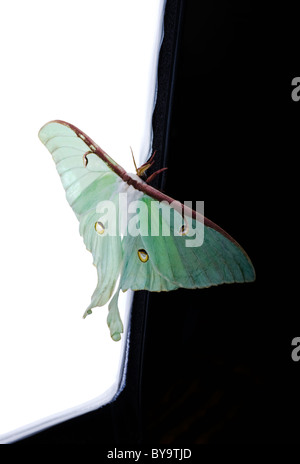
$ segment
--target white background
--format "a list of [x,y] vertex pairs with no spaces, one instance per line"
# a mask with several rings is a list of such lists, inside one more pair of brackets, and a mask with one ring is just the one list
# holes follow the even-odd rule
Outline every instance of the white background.
[[[83,321],[82,315],[88,305],[97,280],[96,270],[78,232],[78,222],[68,204],[51,156],[36,136],[41,126],[52,119],[62,119],[74,124],[84,131],[126,170],[134,171],[129,146],[133,148],[137,160],[143,163],[151,148],[151,119],[154,104],[158,53],[161,39],[164,0],[44,0],[12,0],[0,4],[0,43],[1,50],[0,101],[1,145],[0,194],[1,203],[0,278],[0,435],[86,402],[105,394],[112,395],[116,388],[124,340],[118,343],[112,341],[106,324],[107,308],[94,309],[93,314]],[[120,304],[124,316],[126,293]]]

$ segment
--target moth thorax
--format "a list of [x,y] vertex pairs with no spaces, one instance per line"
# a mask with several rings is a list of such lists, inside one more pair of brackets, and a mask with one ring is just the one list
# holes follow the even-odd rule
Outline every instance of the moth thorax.
[[140,261],[144,263],[148,261],[149,257],[148,253],[143,249],[139,249],[138,252],[138,256],[140,260]]
[[104,234],[105,230],[105,228],[102,222],[98,221],[95,224],[95,228],[96,232],[100,235]]

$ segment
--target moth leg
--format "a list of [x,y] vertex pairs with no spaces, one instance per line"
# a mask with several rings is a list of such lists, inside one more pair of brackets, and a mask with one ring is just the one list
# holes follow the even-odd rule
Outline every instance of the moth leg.
[[168,169],[167,167],[161,169],[157,171],[156,171],[152,174],[146,179],[146,183],[150,183],[157,175],[164,171]]
[[152,155],[148,161],[141,166],[140,165],[140,169],[142,169],[146,167],[146,169],[147,169],[154,164],[154,158],[157,151],[158,150],[154,150],[153,154]]

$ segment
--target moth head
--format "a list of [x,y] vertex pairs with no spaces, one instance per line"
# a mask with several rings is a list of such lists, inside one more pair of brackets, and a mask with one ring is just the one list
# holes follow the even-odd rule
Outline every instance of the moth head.
[[152,155],[150,160],[149,161],[149,162],[143,164],[138,168],[135,161],[133,154],[132,148],[130,147],[131,152],[134,166],[137,174],[140,177],[144,178],[145,176],[145,172],[151,167],[153,163],[151,163],[152,159],[154,155],[154,154]]
[[155,150],[148,162],[144,163],[141,167],[137,168],[134,158],[133,153],[131,148],[131,150],[132,154],[134,163],[136,170],[137,175],[148,183],[152,182],[155,177],[159,174],[167,169],[167,167],[158,170],[153,173],[148,177],[147,178],[146,171],[154,164],[153,160],[156,152]]
[[149,161],[143,164],[143,165],[138,168],[135,161],[132,148],[130,147],[134,164],[136,170],[136,174],[140,177],[145,179],[145,175],[146,171],[153,165],[152,159],[153,160],[155,153],[156,152],[154,152]]
[[146,163],[144,164],[136,170],[138,176],[141,177],[145,177],[145,174],[148,169],[154,164],[152,163]]

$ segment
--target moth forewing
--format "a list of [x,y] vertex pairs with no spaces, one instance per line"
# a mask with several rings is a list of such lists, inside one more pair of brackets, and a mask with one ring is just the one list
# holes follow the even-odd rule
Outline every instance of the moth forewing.
[[148,208],[144,201],[138,200],[134,200],[129,203],[128,208],[128,216],[129,218],[128,223],[128,227],[127,231],[130,236],[135,237],[139,235],[144,236],[148,236],[149,231],[148,226]]
[[172,233],[171,227],[172,221],[172,209],[167,201],[157,201],[150,198],[150,202],[151,214],[151,236],[170,236]]
[[99,234],[104,235],[117,236],[117,213],[115,203],[111,200],[103,200],[97,204],[96,210],[99,216],[97,223],[95,225],[95,229]]
[[[185,247],[199,247],[203,244],[204,238],[204,221],[201,220],[204,212],[204,201],[196,201],[196,209],[198,220],[192,217],[190,213],[192,209],[192,202],[186,201],[182,206],[182,211],[178,213],[177,204],[176,202],[176,209],[172,208],[173,214],[173,226],[174,236],[178,237],[181,236],[185,241]],[[170,206],[172,207],[172,203]]]

